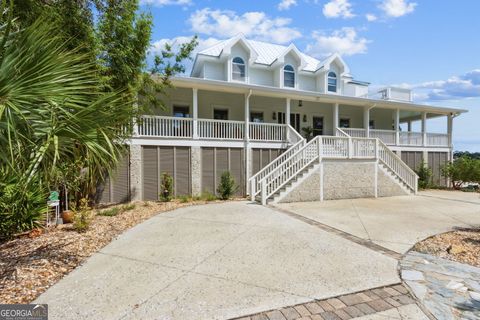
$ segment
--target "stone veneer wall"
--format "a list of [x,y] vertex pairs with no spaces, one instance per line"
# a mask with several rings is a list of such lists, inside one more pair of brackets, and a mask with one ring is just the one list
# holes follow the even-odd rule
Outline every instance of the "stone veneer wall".
[[[362,198],[375,197],[375,170],[376,162],[370,161],[348,160],[327,160],[323,162],[324,177],[324,182],[323,192],[324,200],[343,199]],[[318,201],[321,199],[320,190],[320,165],[316,163],[299,181],[295,182],[285,195],[278,200],[283,203],[289,202]],[[389,196],[404,195],[408,194],[394,179],[390,174],[379,168],[378,171],[378,196]]]
[[130,197],[131,201],[135,201],[142,200],[143,197],[142,194],[142,145],[134,145],[133,144],[129,146],[130,150]]

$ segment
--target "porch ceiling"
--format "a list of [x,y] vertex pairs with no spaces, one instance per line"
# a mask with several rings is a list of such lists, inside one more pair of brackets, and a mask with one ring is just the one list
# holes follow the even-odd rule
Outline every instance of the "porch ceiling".
[[357,97],[352,97],[333,94],[324,94],[316,92],[256,85],[235,82],[235,83],[216,80],[210,80],[198,78],[184,77],[175,77],[171,80],[174,86],[184,88],[196,88],[204,90],[242,94],[250,92],[254,95],[279,98],[289,98],[299,100],[329,103],[347,104],[352,106],[365,107],[372,107],[388,109],[399,109],[413,112],[430,112],[429,118],[434,116],[432,114],[436,113],[436,116],[451,114],[449,113],[458,114],[468,112],[468,110],[463,109],[440,107],[395,101],[390,101]]

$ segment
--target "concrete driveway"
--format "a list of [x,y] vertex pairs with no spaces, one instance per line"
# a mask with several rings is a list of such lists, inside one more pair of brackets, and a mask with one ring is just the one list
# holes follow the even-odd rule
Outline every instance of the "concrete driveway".
[[[399,282],[396,260],[380,253],[266,207],[246,202],[227,203],[188,207],[161,214],[129,230],[39,297],[35,303],[49,303],[50,319],[226,319],[310,301],[387,285]],[[344,221],[358,218],[348,209],[335,209],[335,202],[325,202],[321,207],[331,211],[331,215],[345,215]],[[307,214],[316,216],[319,204],[304,204]],[[427,209],[426,200],[419,197],[415,202]],[[365,236],[361,228],[353,227],[352,231]],[[393,200],[399,209],[401,200]]]
[[417,242],[435,234],[445,232],[457,227],[471,227],[480,225],[480,195],[476,193],[469,193],[457,191],[442,191],[432,190],[419,193],[416,197],[407,196],[372,199],[360,199],[282,204],[276,205],[280,208],[287,210],[366,240],[370,240],[379,245],[399,253],[405,253]]

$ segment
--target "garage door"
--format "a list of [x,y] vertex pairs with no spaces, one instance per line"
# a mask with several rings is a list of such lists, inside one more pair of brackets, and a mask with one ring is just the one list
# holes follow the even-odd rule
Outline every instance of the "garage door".
[[142,146],[142,160],[143,188],[143,200],[158,200],[158,196],[160,192],[161,180],[161,176],[164,172],[168,174],[173,178],[174,186],[174,192],[175,196],[187,195],[191,195],[191,186],[190,147],[174,147],[152,146]]
[[228,171],[232,174],[239,188],[236,195],[241,196],[245,196],[245,185],[244,152],[242,148],[210,148],[206,147],[201,149],[202,153],[202,185],[201,183],[202,192],[208,192],[216,195],[216,190],[220,181],[220,178],[223,172]]
[[442,186],[446,186],[447,184],[447,180],[446,178],[442,176],[442,168],[448,161],[448,153],[444,152],[429,152],[428,155],[428,164],[432,171],[432,183],[435,185]]
[[130,157],[126,156],[121,159],[116,170],[114,172],[111,177],[107,177],[104,184],[99,188],[99,198],[100,203],[119,203],[126,202],[130,200],[130,195],[129,178],[130,174],[129,169],[129,158]]

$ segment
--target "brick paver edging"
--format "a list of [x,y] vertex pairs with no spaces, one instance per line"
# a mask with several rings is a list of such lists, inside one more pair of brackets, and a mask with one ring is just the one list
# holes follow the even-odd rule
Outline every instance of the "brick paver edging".
[[402,284],[397,284],[389,286],[377,288],[321,300],[317,300],[280,309],[267,311],[237,318],[234,320],[308,320],[345,320],[375,313],[406,305],[415,303],[408,291]]

